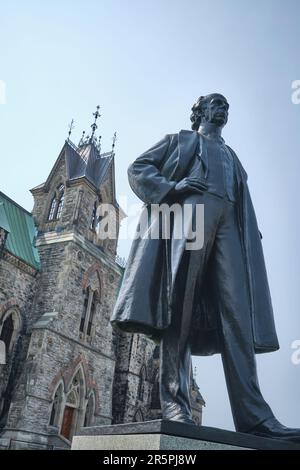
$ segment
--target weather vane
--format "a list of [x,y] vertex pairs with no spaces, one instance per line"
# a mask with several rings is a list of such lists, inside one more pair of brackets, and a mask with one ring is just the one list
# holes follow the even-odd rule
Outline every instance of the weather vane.
[[74,119],[72,119],[71,122],[68,127],[69,129],[68,135],[68,139],[70,139],[70,138],[72,131],[73,130],[75,126],[74,125]]

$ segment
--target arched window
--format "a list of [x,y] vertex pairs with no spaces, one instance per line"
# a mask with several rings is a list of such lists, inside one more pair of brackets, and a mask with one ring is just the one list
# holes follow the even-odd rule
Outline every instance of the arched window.
[[50,419],[49,424],[55,426],[59,426],[60,419],[62,407],[63,397],[63,386],[64,385],[60,384],[55,393],[52,404]]
[[60,184],[56,189],[54,197],[52,198],[49,212],[48,217],[48,221],[58,220],[61,216],[62,211],[64,202],[64,194],[65,190],[63,184]]
[[5,313],[0,322],[0,340],[4,343],[5,351],[5,359],[7,359],[8,353],[12,350],[14,345],[16,341],[20,330],[21,320],[18,310],[10,310]]
[[141,409],[138,409],[135,414],[133,420],[133,422],[142,422],[144,421],[144,417],[143,413]]
[[99,301],[99,295],[97,290],[93,290],[89,285],[86,290],[84,301],[83,309],[80,321],[80,332],[91,336],[93,323],[96,311],[97,305]]
[[90,295],[90,287],[88,286],[85,294],[83,308],[81,316],[80,325],[80,332],[84,332],[84,329],[87,315],[89,303]]
[[90,227],[93,231],[94,230],[96,229],[97,221],[97,202],[95,202],[93,208],[91,222]]
[[50,221],[54,219],[55,217],[56,207],[57,203],[56,196],[54,196],[51,202],[50,211],[49,210],[48,220]]
[[90,225],[90,229],[96,231],[97,229],[97,227],[102,217],[101,212],[101,207],[102,197],[100,196],[98,196],[98,198],[94,203],[92,211],[91,221]]
[[6,348],[6,351],[9,351],[11,343],[11,341],[14,329],[14,325],[11,313],[5,320],[2,327],[0,338],[4,343]]
[[61,192],[59,194],[60,197],[59,198],[57,201],[57,210],[56,219],[59,219],[61,215],[63,207],[64,201],[64,188],[62,188]]
[[84,427],[87,427],[92,425],[93,424],[93,420],[95,409],[95,398],[94,393],[91,393],[88,400],[86,407],[85,414],[84,423]]
[[94,318],[96,310],[97,300],[97,292],[95,291],[94,290],[92,298],[91,305],[90,313],[87,325],[87,335],[91,335]]

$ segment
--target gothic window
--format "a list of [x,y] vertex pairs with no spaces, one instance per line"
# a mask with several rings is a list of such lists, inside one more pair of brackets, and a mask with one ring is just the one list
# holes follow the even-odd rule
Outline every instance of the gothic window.
[[64,191],[62,191],[60,195],[60,197],[57,202],[57,211],[56,218],[59,219],[61,215],[63,207],[64,201]]
[[58,426],[59,424],[63,399],[63,388],[62,384],[60,384],[55,393],[52,405],[50,419],[49,424],[54,426]]
[[80,332],[85,333],[89,336],[91,336],[93,323],[96,311],[97,304],[99,301],[99,296],[97,291],[88,286],[85,295],[83,309],[80,322]]
[[93,295],[94,294],[92,298],[91,305],[90,313],[87,328],[87,335],[91,336],[91,332],[94,318],[96,309],[96,294],[94,291]]
[[93,420],[95,409],[95,398],[94,393],[91,393],[88,400],[86,407],[85,414],[84,423],[84,427],[87,427],[92,425],[93,424]]
[[60,184],[57,189],[59,193],[63,192],[64,190],[64,184]]
[[48,221],[58,220],[61,216],[62,211],[64,202],[64,195],[65,197],[64,190],[64,186],[65,185],[61,184],[56,189],[54,197],[52,198],[49,212],[48,217]]
[[2,318],[0,322],[0,341],[2,341],[4,345],[5,351],[5,361],[6,363],[7,354],[12,350],[17,338],[20,328],[20,316],[17,310],[11,310],[6,312]]
[[90,227],[93,231],[94,230],[96,229],[97,221],[97,202],[95,202],[93,208],[91,222]]
[[90,287],[88,287],[85,295],[83,309],[81,317],[80,326],[80,332],[84,332],[84,328],[88,310],[88,307],[90,295]]
[[55,218],[54,215],[55,214],[57,201],[56,200],[56,196],[54,196],[51,202],[51,203],[48,219],[50,221],[54,219]]
[[4,343],[7,351],[10,349],[11,341],[14,329],[14,325],[11,313],[5,320],[2,327],[0,338]]
[[143,413],[141,409],[138,409],[135,414],[133,420],[133,422],[142,422],[144,421],[144,417]]
[[98,198],[94,203],[92,211],[91,221],[90,225],[90,229],[94,231],[98,231],[97,230],[98,225],[102,218],[101,209],[101,204],[102,200],[101,196],[98,196]]

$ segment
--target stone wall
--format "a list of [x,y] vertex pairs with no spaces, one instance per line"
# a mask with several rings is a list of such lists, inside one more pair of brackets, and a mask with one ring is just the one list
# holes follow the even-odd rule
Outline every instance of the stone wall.
[[[84,368],[85,401],[80,412],[83,414],[90,391],[94,390],[96,401],[94,424],[107,424],[112,422],[112,391],[115,363],[115,354],[113,346],[113,331],[109,322],[112,308],[115,302],[122,270],[101,252],[97,258],[73,241],[65,242],[57,242],[52,238],[50,243],[38,242],[42,268],[37,288],[29,324],[31,335],[27,356],[24,361],[22,374],[15,389],[8,420],[6,424],[6,437],[11,435],[13,429],[28,433],[27,438],[29,442],[37,442],[35,436],[29,433],[33,429],[41,435],[48,436],[54,431],[49,424],[53,395],[61,379],[67,392],[69,383],[80,364]],[[91,335],[83,335],[79,330],[81,314],[84,307],[84,292],[89,283],[99,283],[100,298],[95,313]],[[14,440],[18,442],[18,437],[14,434]]]
[[18,330],[13,334],[10,351],[6,351],[6,364],[0,364],[0,413],[2,413],[2,418],[0,425],[3,425],[5,418],[6,418],[14,387],[16,382],[23,358],[23,352],[26,341],[26,333],[33,301],[34,294],[38,280],[38,275],[37,271],[8,252],[4,251],[3,256],[0,260],[0,321],[2,324],[5,314],[10,310],[14,310],[20,321],[16,326]]

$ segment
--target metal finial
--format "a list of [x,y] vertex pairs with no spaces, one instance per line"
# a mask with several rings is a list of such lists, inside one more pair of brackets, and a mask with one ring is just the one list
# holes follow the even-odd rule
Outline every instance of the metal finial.
[[112,139],[112,153],[114,153],[115,144],[117,140],[117,133],[115,132]]
[[102,136],[99,136],[98,139],[98,141],[96,145],[97,149],[100,155],[101,151],[101,142]]
[[93,124],[91,125],[92,131],[91,137],[91,141],[93,140],[94,134],[97,128],[98,127],[96,123],[97,119],[101,116],[99,112],[100,107],[99,104],[96,108],[96,112],[92,114],[94,115],[92,116],[95,116],[95,119]]
[[72,131],[73,130],[75,126],[74,125],[74,119],[72,119],[71,122],[68,127],[69,129],[68,135],[68,139],[70,139],[70,138]]
[[82,145],[84,142],[85,131],[83,131],[82,134],[81,138],[79,142],[78,146]]

